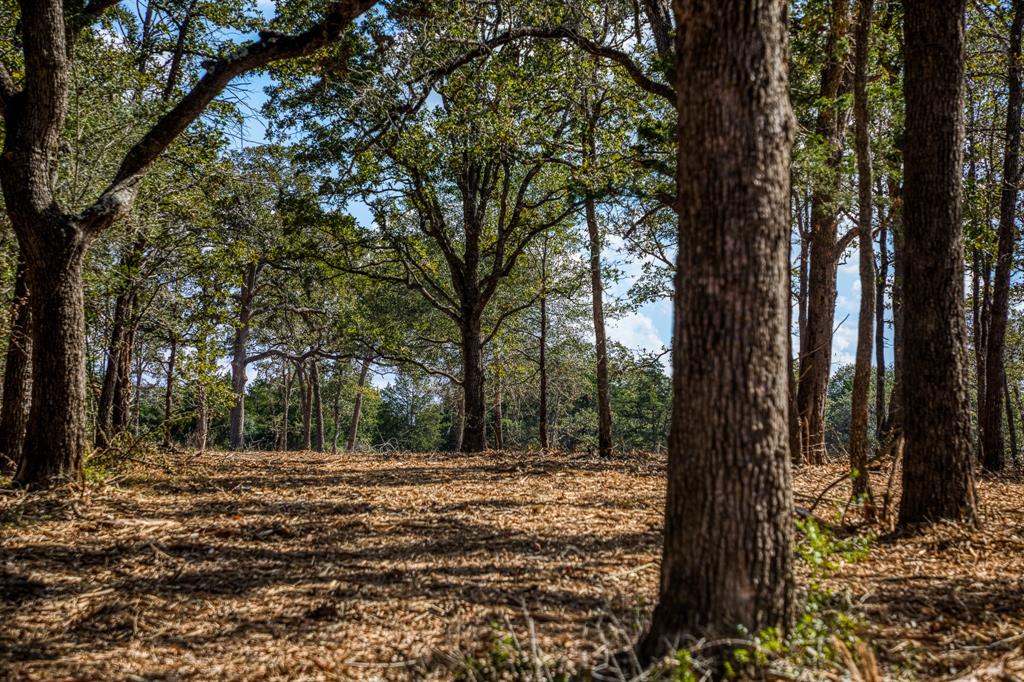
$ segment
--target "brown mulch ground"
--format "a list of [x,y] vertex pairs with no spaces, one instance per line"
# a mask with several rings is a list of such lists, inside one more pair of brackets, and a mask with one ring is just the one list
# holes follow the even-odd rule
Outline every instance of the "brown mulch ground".
[[[464,655],[484,649],[507,621],[520,628],[529,613],[541,652],[586,664],[632,635],[655,596],[664,486],[662,457],[633,457],[604,462],[564,455],[493,453],[477,457],[442,455],[324,455],[309,453],[210,453],[197,459],[167,459],[175,475],[148,466],[115,483],[45,494],[0,493],[0,679],[29,680],[278,680],[450,678]],[[986,524],[981,532],[944,524],[907,537],[880,536],[866,560],[840,568],[827,585],[848,595],[888,679],[1024,679],[1024,482],[1008,480],[978,483]],[[839,464],[797,471],[797,503],[804,506],[843,471]],[[814,513],[838,522],[847,491],[838,485]],[[877,473],[876,487],[884,487],[885,472]]]

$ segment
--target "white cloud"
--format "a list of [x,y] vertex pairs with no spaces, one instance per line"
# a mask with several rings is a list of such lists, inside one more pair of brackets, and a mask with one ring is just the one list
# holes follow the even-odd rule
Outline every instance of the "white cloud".
[[660,350],[664,345],[651,318],[641,313],[634,312],[609,322],[607,326],[607,335],[613,340],[629,348],[637,350],[656,351]]
[[832,349],[832,366],[836,367],[848,364],[853,363],[855,358],[854,355],[856,340],[856,323],[851,325],[849,319],[838,328],[833,336]]

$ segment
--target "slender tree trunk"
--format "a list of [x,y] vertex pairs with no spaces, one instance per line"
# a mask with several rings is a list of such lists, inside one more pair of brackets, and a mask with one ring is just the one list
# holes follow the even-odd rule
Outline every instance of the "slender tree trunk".
[[354,451],[357,442],[359,422],[360,423],[364,390],[371,362],[371,358],[368,357],[363,359],[354,402],[347,440],[346,450],[350,452]]
[[502,389],[500,373],[500,369],[496,365],[495,380],[495,396],[493,416],[494,422],[494,433],[495,447],[498,451],[504,449],[503,432],[502,393]]
[[[333,426],[331,444],[331,451],[332,455],[337,454],[338,448],[338,443],[340,435],[340,423],[341,389],[340,376],[335,376],[337,387],[334,393],[332,415]],[[335,365],[335,371],[337,375],[337,362]]]
[[854,101],[855,130],[858,177],[858,246],[861,292],[855,366],[852,394],[850,449],[853,495],[864,500],[865,518],[874,519],[874,503],[867,466],[870,450],[869,437],[871,366],[872,357],[874,300],[876,280],[872,230],[873,211],[872,178],[872,164],[869,131],[869,113],[867,95],[869,48],[873,7],[873,0],[859,0],[856,34]]
[[[547,299],[545,294],[540,297],[540,325],[538,362],[539,376],[539,397],[538,416],[540,446],[543,452],[549,450],[548,395],[547,352]],[[602,351],[598,350],[599,356]]]
[[291,374],[288,366],[287,361],[282,361],[282,418],[279,444],[278,446],[280,451],[285,452],[289,450],[289,436],[290,416],[289,411],[290,405],[291,383]]
[[[32,351],[31,308],[26,268],[23,258],[19,258],[10,317],[11,321],[3,382],[3,402],[0,411],[0,452],[16,467],[20,459],[24,443],[30,400]],[[0,463],[0,470],[6,470],[5,466]]]
[[261,266],[257,263],[249,263],[245,269],[241,286],[238,296],[238,317],[234,332],[232,348],[231,371],[232,392],[235,399],[230,411],[230,429],[229,438],[231,449],[236,450],[244,449],[245,417],[245,394],[247,382],[248,348],[255,290]]
[[113,436],[127,431],[131,417],[131,408],[133,397],[131,374],[134,357],[136,330],[136,307],[137,297],[135,292],[131,292],[128,297],[127,309],[128,315],[125,327],[125,332],[121,340],[122,346],[117,355],[118,360],[111,423]]
[[198,390],[196,412],[196,428],[195,432],[196,448],[200,453],[205,452],[208,440],[209,424],[207,392],[204,386],[200,386]]
[[[612,424],[607,347],[603,305],[603,285],[601,267],[601,242],[594,198],[588,193],[585,198],[585,208],[589,239],[591,291],[592,297],[592,313],[595,336],[597,380],[598,434],[598,454],[603,457],[610,457],[612,450]],[[547,449],[546,432],[542,437],[542,448]],[[542,417],[546,423],[546,415]],[[544,422],[545,433],[547,425]],[[546,383],[546,372],[544,378]]]
[[679,234],[675,289],[673,396],[664,541],[659,598],[649,629],[637,648],[641,661],[649,661],[689,637],[716,639],[775,628],[784,637],[792,620],[794,594],[791,560],[793,537],[787,411],[788,212],[790,152],[795,124],[788,100],[786,0],[676,0],[678,124],[677,171]]
[[131,315],[129,308],[129,296],[124,292],[116,297],[109,345],[107,349],[107,362],[96,414],[95,445],[100,448],[106,447],[114,436],[118,433],[114,419],[115,406],[120,400],[119,382],[123,379],[124,352],[127,346],[129,319]]
[[972,442],[966,370],[967,356],[963,292],[963,247],[960,215],[962,144],[962,95],[964,68],[964,0],[904,0],[905,89],[904,196],[905,252],[913,256],[905,259],[904,301],[905,355],[903,420],[905,437],[902,497],[899,524],[947,519],[976,522],[976,504],[972,465]]
[[487,449],[486,434],[486,406],[484,388],[484,372],[482,347],[479,324],[464,324],[461,335],[463,363],[463,384],[465,423],[463,431],[462,451],[469,453],[481,452]]
[[902,191],[899,182],[895,176],[889,175],[886,180],[890,206],[889,221],[893,238],[893,286],[891,299],[893,314],[893,387],[891,393],[886,423],[886,441],[896,444],[903,439],[903,429],[904,359],[905,355],[904,306],[903,286],[905,269],[905,255],[902,198]]
[[174,391],[175,369],[177,358],[178,337],[172,336],[170,342],[165,382],[164,419],[165,424],[164,429],[163,443],[165,448],[170,448],[172,444],[171,437],[171,422],[173,418]]
[[879,238],[879,266],[876,284],[875,305],[875,327],[876,383],[875,412],[876,439],[882,440],[886,418],[886,371],[885,348],[885,299],[889,265],[888,242],[888,214],[880,221]]
[[1020,146],[1022,105],[1021,68],[1020,64],[1022,27],[1024,23],[1024,0],[1013,0],[1014,13],[1010,34],[1007,108],[998,236],[998,254],[996,262],[991,315],[986,354],[985,411],[982,432],[983,468],[994,473],[1005,467],[1005,447],[1002,429],[1003,423],[1002,401],[1005,393],[1004,362],[1005,336],[1008,322],[1010,285],[1016,237],[1015,223],[1020,172]]
[[298,380],[302,411],[302,426],[303,432],[302,451],[308,451],[312,449],[312,387],[307,379],[304,362],[300,362],[296,366],[295,374]]
[[837,242],[839,181],[847,114],[840,98],[848,60],[846,47],[849,21],[849,0],[831,0],[831,16],[826,48],[826,61],[822,70],[818,114],[814,131],[828,148],[824,176],[815,182],[811,202],[811,232],[809,244],[809,289],[805,351],[802,355],[798,388],[798,403],[803,430],[804,462],[823,463],[825,456],[825,406],[831,367],[832,340],[837,289]]
[[1003,381],[1004,389],[1004,402],[1006,409],[1006,417],[1010,444],[1011,462],[1016,462],[1018,459],[1018,445],[1013,406],[1009,385],[1005,377],[1005,365],[1004,367],[1004,377]]
[[319,362],[315,357],[312,361],[310,369],[310,385],[312,401],[313,435],[313,448],[318,452],[323,452],[325,439],[324,428],[324,419],[319,366]]
[[454,446],[454,452],[461,452],[464,435],[465,425],[465,406],[464,393],[460,390],[457,399],[457,409],[456,440]]

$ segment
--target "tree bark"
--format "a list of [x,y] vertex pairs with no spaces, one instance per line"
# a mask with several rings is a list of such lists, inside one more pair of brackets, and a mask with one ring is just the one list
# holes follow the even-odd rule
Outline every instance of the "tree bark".
[[295,376],[298,379],[302,410],[302,426],[303,432],[302,451],[310,451],[312,447],[312,390],[311,383],[307,379],[304,362],[299,362],[296,366]]
[[500,374],[500,369],[496,362],[495,366],[496,370],[494,380],[495,385],[494,408],[493,412],[495,448],[498,450],[504,449],[503,434],[502,389]]
[[478,326],[463,323],[461,337],[463,368],[463,384],[465,421],[462,442],[462,451],[469,453],[481,452],[487,449],[486,434],[486,406],[484,388],[484,374],[482,345]]
[[1001,471],[1005,465],[1005,445],[1003,435],[1003,403],[1005,390],[1004,360],[1005,338],[1008,321],[1010,288],[1016,235],[1015,224],[1020,173],[1020,152],[1022,97],[1020,66],[1022,25],[1024,27],[1024,0],[1014,0],[1008,55],[1008,90],[1007,107],[998,235],[998,249],[993,287],[992,307],[986,352],[985,410],[982,425],[982,464],[985,470],[991,472]]
[[127,420],[127,409],[126,404],[130,399],[130,389],[127,385],[134,338],[133,322],[135,297],[132,291],[123,291],[116,296],[110,338],[107,350],[107,360],[103,383],[97,407],[95,443],[98,448],[107,447],[113,438],[124,430]]
[[354,451],[357,442],[359,422],[360,423],[364,389],[371,362],[371,358],[368,357],[363,359],[359,377],[347,439],[346,450],[350,452]]
[[[3,401],[0,410],[0,451],[15,468],[20,460],[24,442],[30,402],[32,350],[31,307],[26,266],[23,258],[19,257],[10,316],[12,321],[8,341],[3,382]],[[4,470],[6,466],[0,466],[0,470]]]
[[787,251],[790,153],[795,125],[788,97],[786,0],[676,0],[678,127],[677,176],[679,220],[675,297],[673,396],[664,541],[659,598],[650,627],[637,648],[641,661],[650,661],[687,637],[715,639],[776,628],[784,637],[792,620],[794,599],[791,560],[793,537],[787,414],[787,309],[789,302]]
[[165,448],[170,448],[172,444],[171,437],[171,424],[173,417],[174,385],[175,369],[177,358],[177,352],[178,340],[177,336],[172,336],[170,342],[165,382],[164,419],[165,420],[163,442]]
[[282,361],[282,419],[279,443],[278,447],[282,451],[288,451],[289,447],[289,423],[290,417],[289,412],[290,404],[291,382],[291,375],[286,361]]
[[[597,381],[598,423],[598,454],[603,457],[610,457],[612,450],[612,424],[606,335],[603,306],[603,287],[600,252],[601,242],[594,198],[589,193],[585,198],[585,209],[589,239],[592,313],[595,336]],[[542,442],[542,448],[547,448],[546,442]]]
[[[549,447],[548,400],[547,349],[547,298],[545,293],[540,298],[540,326],[538,364],[539,376],[539,396],[538,417],[540,446],[543,451],[547,451]],[[598,350],[599,357],[602,352]],[[600,358],[598,364],[600,369]]]
[[802,356],[798,384],[798,402],[803,432],[804,462],[823,463],[825,458],[825,406],[831,367],[831,356],[835,306],[837,293],[837,242],[839,181],[847,114],[840,98],[848,60],[846,47],[849,21],[849,0],[831,0],[831,16],[826,48],[826,60],[822,70],[819,97],[819,109],[814,132],[828,148],[825,176],[814,183],[810,219],[808,302],[805,332],[807,337]]
[[312,402],[313,436],[313,448],[318,452],[323,452],[325,439],[324,430],[324,419],[319,364],[317,359],[313,358],[311,362],[310,371],[310,386]]
[[906,60],[903,216],[905,253],[913,255],[904,259],[904,315],[905,335],[903,420],[905,439],[902,497],[899,524],[948,519],[976,522],[976,504],[972,465],[972,442],[966,370],[967,356],[963,290],[963,252],[961,219],[962,95],[964,69],[964,0],[904,0],[904,40]]
[[861,292],[855,365],[852,393],[851,422],[849,449],[853,496],[863,499],[866,519],[874,519],[874,503],[867,467],[870,448],[868,431],[870,415],[869,393],[870,389],[876,278],[873,248],[872,223],[873,218],[872,169],[869,130],[869,110],[867,98],[869,47],[874,0],[859,0],[856,34],[854,93],[855,139],[858,175],[858,246]]
[[876,284],[875,303],[875,337],[876,377],[875,416],[876,436],[879,440],[883,437],[884,427],[886,420],[886,372],[885,349],[885,299],[889,265],[888,240],[888,214],[880,221],[879,234],[879,265]]
[[465,408],[464,393],[460,390],[457,399],[457,411],[456,438],[453,450],[456,452],[461,452],[465,426]]
[[1006,416],[1008,432],[1010,443],[1011,462],[1016,462],[1018,459],[1018,446],[1013,405],[1010,392],[1009,385],[1005,377],[1005,365],[1004,367],[1003,378],[1004,392],[1004,402],[1006,409]]
[[233,450],[244,449],[245,415],[245,399],[248,359],[247,354],[256,285],[261,266],[257,263],[250,263],[245,268],[242,282],[238,296],[238,317],[234,332],[232,347],[231,374],[232,390],[235,400],[230,412],[230,432],[229,437],[230,445]]

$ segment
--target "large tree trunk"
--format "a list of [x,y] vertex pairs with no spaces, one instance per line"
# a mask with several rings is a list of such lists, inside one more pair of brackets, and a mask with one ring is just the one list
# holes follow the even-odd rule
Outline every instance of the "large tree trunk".
[[966,332],[963,302],[963,250],[960,214],[962,143],[961,100],[964,70],[964,0],[905,0],[904,39],[906,60],[905,85],[904,199],[903,208],[905,255],[904,304],[905,337],[903,418],[905,439],[902,497],[899,524],[945,519],[976,521],[976,504],[972,466],[970,410],[968,395]]
[[32,398],[23,453],[15,481],[24,486],[50,485],[61,482],[81,480],[86,444],[85,319],[82,275],[85,245],[79,231],[70,225],[66,231],[47,225],[50,236],[65,231],[66,238],[51,243],[52,250],[44,257],[38,253],[26,252],[32,316]]
[[985,408],[982,432],[983,467],[989,472],[1001,471],[1005,464],[1005,447],[1003,435],[1003,404],[1005,390],[1004,361],[1005,337],[1008,320],[1010,285],[1016,236],[1015,224],[1020,173],[1020,150],[1022,99],[1020,67],[1021,37],[1024,20],[1024,0],[1015,0],[1008,55],[1008,91],[1005,140],[1001,189],[997,255],[985,367]]
[[357,442],[359,423],[360,423],[364,389],[371,362],[371,358],[368,357],[363,359],[358,382],[349,429],[346,446],[346,450],[350,452],[354,451]]
[[1011,400],[1011,395],[1008,383],[1006,379],[1004,366],[1003,378],[1004,390],[1004,402],[1006,409],[1006,416],[1010,446],[1011,462],[1016,462],[1018,458],[1018,447],[1013,404]]
[[679,237],[675,286],[673,397],[664,541],[659,598],[650,627],[638,647],[641,660],[648,661],[689,637],[716,639],[775,628],[785,637],[793,615],[792,543],[793,535],[787,424],[788,211],[790,150],[795,126],[788,99],[786,0],[676,0],[677,57]]
[[313,448],[318,452],[323,452],[325,439],[324,432],[324,419],[321,387],[319,365],[319,361],[315,358],[311,361],[310,374],[310,385],[312,402],[313,434]]
[[831,0],[832,8],[819,94],[819,109],[814,132],[828,148],[823,176],[815,182],[811,202],[811,233],[809,243],[809,268],[807,317],[798,383],[798,403],[802,428],[803,462],[822,463],[825,457],[825,406],[831,367],[831,354],[835,306],[837,293],[837,253],[838,200],[844,133],[847,115],[841,97],[847,62],[847,39],[849,19],[849,0]]
[[469,453],[483,452],[487,447],[486,438],[486,406],[484,388],[484,371],[482,345],[479,324],[463,324],[461,338],[463,369],[463,385],[465,422],[463,432],[462,451]]
[[[31,306],[26,267],[23,258],[19,258],[14,289],[14,298],[11,308],[11,327],[9,335],[3,382],[3,401],[0,410],[0,452],[15,468],[20,460],[24,442],[30,402],[32,349]],[[0,462],[0,472],[8,468]]]
[[[612,420],[611,413],[607,346],[603,307],[603,287],[600,256],[601,242],[594,198],[588,194],[585,198],[585,208],[589,239],[592,310],[597,361],[596,367],[597,375],[598,427],[598,452],[601,457],[610,457],[612,449]],[[542,447],[547,448],[546,443],[542,443]]]
[[864,500],[865,517],[872,519],[875,511],[867,466],[870,448],[869,437],[871,366],[872,358],[874,301],[876,281],[872,231],[873,202],[872,189],[872,165],[869,132],[869,114],[867,96],[869,46],[874,0],[859,0],[856,39],[854,103],[856,150],[858,174],[858,245],[861,292],[855,366],[852,394],[850,441],[849,445],[853,495]]

